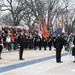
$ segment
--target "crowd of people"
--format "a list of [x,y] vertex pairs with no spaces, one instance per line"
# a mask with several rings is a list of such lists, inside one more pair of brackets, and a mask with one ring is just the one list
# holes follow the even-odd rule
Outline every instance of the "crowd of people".
[[[3,44],[4,48],[5,48],[10,52],[12,50],[16,50],[20,47],[18,46],[21,46],[20,42],[22,42],[22,45],[24,48],[24,49],[28,49],[31,50],[32,49],[37,50],[37,49],[41,50],[42,48],[43,46],[45,51],[46,50],[46,46],[47,48],[48,46],[50,51],[53,44],[55,48],[56,46],[56,38],[54,34],[50,33],[47,40],[43,37],[41,39],[39,35],[38,36],[38,31],[37,30],[33,31],[28,30],[14,27],[8,28],[10,27],[2,27],[2,29],[0,31],[0,37],[1,39],[0,40]],[[23,30],[23,36],[22,34],[23,37],[22,39],[21,34]],[[22,51],[21,56],[23,52],[24,51]],[[23,38],[23,42],[22,41],[21,38],[22,40]],[[21,59],[20,57],[19,59]],[[24,42],[24,45],[23,43]]]
[[3,27],[0,33],[0,37],[2,38],[3,42],[4,48],[7,48],[9,52],[12,50],[16,50],[18,47],[18,36],[19,36],[21,31],[24,31],[23,37],[24,35],[24,40],[25,44],[24,45],[25,49],[32,49],[36,50],[38,47],[40,51],[43,46],[45,51],[46,49],[46,47],[49,46],[49,50],[51,50],[51,46],[54,45],[55,48],[56,44],[56,38],[54,34],[50,33],[47,40],[43,37],[41,39],[39,35],[38,36],[38,31],[37,30],[33,31],[35,32],[28,30],[27,31],[23,29],[11,28],[5,27],[4,29]]
[[33,31],[32,29],[32,31],[30,30],[22,29],[14,27],[8,28],[10,27],[2,27],[2,29],[0,31],[0,60],[1,58],[1,53],[4,46],[5,49],[6,47],[9,52],[12,50],[17,50],[19,48],[20,49],[19,52],[19,60],[24,60],[23,57],[23,50],[26,49],[33,50],[31,49],[37,50],[37,49],[41,50],[43,47],[45,51],[48,46],[50,51],[52,48],[52,46],[54,46],[56,53],[56,62],[58,63],[62,63],[61,58],[61,52],[64,44],[65,46],[65,48],[68,42],[68,40],[67,42],[68,38],[67,34],[63,33],[59,34],[61,35],[57,37],[59,38],[56,37],[54,33],[49,33],[47,39],[44,38],[42,34],[42,38],[38,35],[38,31],[37,30]]

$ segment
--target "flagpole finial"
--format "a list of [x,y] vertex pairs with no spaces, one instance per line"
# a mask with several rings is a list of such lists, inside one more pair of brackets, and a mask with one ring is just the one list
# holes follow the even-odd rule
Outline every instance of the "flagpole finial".
[[65,29],[63,28],[61,33],[65,33]]

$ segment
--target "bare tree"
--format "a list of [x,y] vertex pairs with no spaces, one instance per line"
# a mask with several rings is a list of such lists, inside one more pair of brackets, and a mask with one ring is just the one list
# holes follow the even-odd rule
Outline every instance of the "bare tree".
[[66,9],[64,16],[65,14],[65,26],[66,30],[68,33],[69,34],[74,31],[75,23],[74,24],[75,19],[74,21],[75,14],[74,11],[75,13],[75,8],[73,3],[69,0],[63,0],[64,5],[65,3]]
[[11,14],[9,14],[2,16],[0,19],[0,23],[8,26],[12,26],[13,22],[11,16]]
[[[26,0],[26,3],[28,7],[30,10],[30,14],[28,14],[29,20],[34,22],[32,22],[32,25],[35,25],[35,23],[38,23],[40,17],[42,20],[44,19],[46,15],[45,8],[45,3],[41,0],[32,0],[28,1]],[[31,16],[32,16],[32,17],[31,18]],[[33,18],[34,18],[34,19],[33,20]]]
[[14,3],[14,1],[12,0],[7,0],[8,4],[3,3],[3,6],[7,8],[3,10],[6,11],[4,10],[9,10],[12,16],[13,26],[15,26],[19,25],[20,22],[24,15],[28,13],[25,12],[25,9],[27,9],[27,6],[25,6],[25,1],[18,0],[18,1]]

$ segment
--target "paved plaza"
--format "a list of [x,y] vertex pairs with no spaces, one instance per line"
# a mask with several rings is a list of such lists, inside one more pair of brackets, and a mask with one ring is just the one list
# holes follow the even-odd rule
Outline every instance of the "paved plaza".
[[19,58],[18,54],[19,54],[18,50],[9,52],[5,49],[4,49],[2,53],[2,59],[0,59],[0,75],[75,75],[75,63],[73,63],[73,57],[70,55],[68,55],[68,52],[63,49],[62,54],[62,58],[61,58],[63,62],[64,63],[56,63],[56,61],[55,57],[56,51],[55,52],[53,48],[50,52],[47,48],[47,50],[45,52],[44,49],[40,50],[36,49],[38,50],[24,50],[23,58],[26,60],[21,60],[17,59]]

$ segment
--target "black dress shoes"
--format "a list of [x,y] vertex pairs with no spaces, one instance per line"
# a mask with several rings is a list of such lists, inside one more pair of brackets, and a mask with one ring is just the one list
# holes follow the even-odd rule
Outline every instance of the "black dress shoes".
[[75,63],[75,61],[72,62]]
[[25,60],[22,58],[20,59],[18,60]]
[[2,59],[1,57],[0,59]]
[[62,61],[58,61],[57,63],[64,63]]

